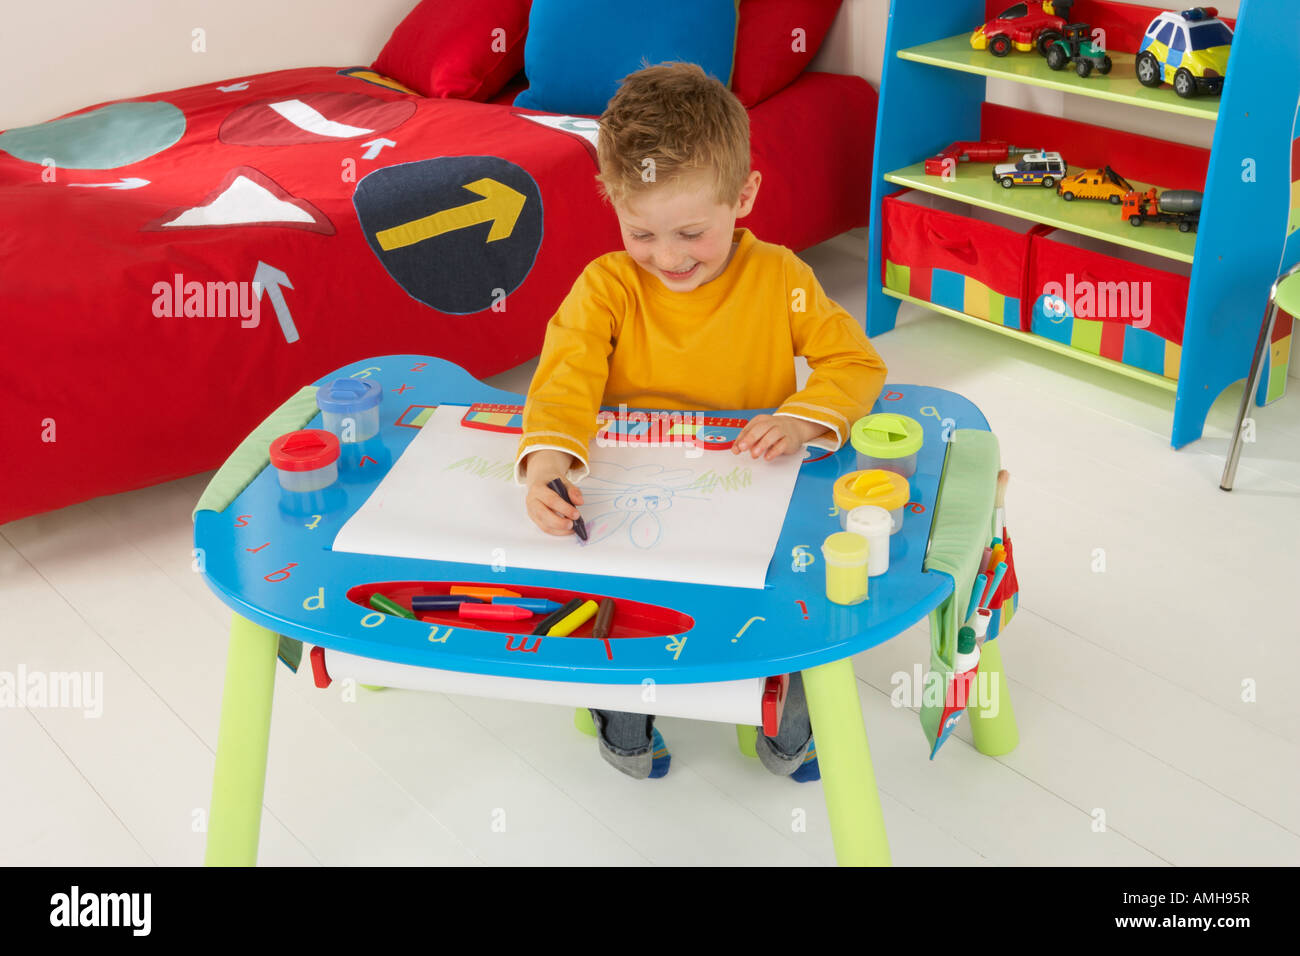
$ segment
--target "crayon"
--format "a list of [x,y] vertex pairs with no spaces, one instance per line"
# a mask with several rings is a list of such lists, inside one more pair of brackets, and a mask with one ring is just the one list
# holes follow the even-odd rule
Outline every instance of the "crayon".
[[558,621],[546,632],[546,636],[567,636],[594,616],[599,608],[595,600],[586,600],[578,608]]
[[604,639],[609,636],[615,609],[615,603],[612,599],[606,598],[601,601],[593,629],[592,636],[597,639]]
[[522,597],[519,593],[505,588],[469,585],[454,585],[449,590],[451,595],[467,595],[484,599],[485,601],[497,596],[515,598]]
[[374,592],[368,600],[371,607],[386,614],[399,616],[410,619],[415,619],[415,615],[409,610],[379,592]]
[[564,606],[559,602],[543,598],[515,597],[494,597],[492,604],[497,605],[509,605],[528,609],[534,613],[547,615]]
[[[547,483],[548,487],[561,497],[566,503],[572,505],[570,497],[562,479],[557,478]],[[588,539],[588,533],[582,518],[581,516],[573,520],[573,530],[580,541],[585,543]]]
[[506,605],[467,603],[460,604],[458,612],[460,617],[475,619],[512,621],[532,617],[534,612],[525,608]]
[[533,631],[533,635],[546,635],[553,625],[578,609],[584,603],[582,598],[574,598],[568,602],[561,608],[544,618]]
[[462,603],[484,603],[484,599],[468,595],[435,594],[437,595],[414,595],[411,599],[412,609],[417,612],[425,612],[439,610],[456,610]]

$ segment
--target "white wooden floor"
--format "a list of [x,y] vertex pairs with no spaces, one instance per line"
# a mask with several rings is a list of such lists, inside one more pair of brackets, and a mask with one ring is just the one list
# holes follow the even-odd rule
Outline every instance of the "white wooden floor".
[[[1001,440],[1022,591],[1021,612],[1001,642],[1022,741],[1015,753],[993,760],[974,751],[966,728],[930,763],[915,711],[890,705],[891,677],[927,659],[921,626],[854,661],[895,864],[1300,864],[1300,727],[1294,719],[1300,646],[1295,597],[1300,581],[1300,393],[1258,412],[1258,442],[1247,447],[1232,495],[1217,490],[1226,433],[1240,390],[1219,400],[1204,439],[1177,453],[1168,447],[1172,395],[905,305],[899,329],[876,340],[896,383],[926,383],[962,392],[982,408]],[[594,741],[573,730],[570,709],[389,690],[348,703],[279,667],[261,845],[262,864],[829,864],[834,861],[820,786],[775,778],[738,753],[731,726],[662,719],[674,761],[667,779],[637,782],[622,777],[598,759]],[[96,719],[66,708],[0,708],[0,864],[196,864],[201,861],[221,695],[228,613],[191,569],[191,510],[209,476],[202,475],[0,526],[0,670],[102,672],[104,714]],[[855,232],[805,253],[830,295],[860,316],[864,307],[863,241]],[[526,367],[493,380],[504,388],[526,387]],[[1098,548],[1104,550],[1105,571],[1093,571]]]

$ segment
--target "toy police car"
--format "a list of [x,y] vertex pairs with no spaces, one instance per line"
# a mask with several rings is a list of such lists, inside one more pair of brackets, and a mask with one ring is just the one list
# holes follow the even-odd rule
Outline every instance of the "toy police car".
[[1217,17],[1217,10],[1213,7],[1196,7],[1176,13],[1163,11],[1151,21],[1143,37],[1135,62],[1137,79],[1145,86],[1154,88],[1169,82],[1180,97],[1189,98],[1201,93],[1221,93],[1233,36],[1231,29]]
[[1048,188],[1054,187],[1058,181],[1066,175],[1067,165],[1059,153],[1042,151],[1027,154],[1014,163],[997,164],[992,171],[993,180],[1008,189],[1018,185],[1041,185]]

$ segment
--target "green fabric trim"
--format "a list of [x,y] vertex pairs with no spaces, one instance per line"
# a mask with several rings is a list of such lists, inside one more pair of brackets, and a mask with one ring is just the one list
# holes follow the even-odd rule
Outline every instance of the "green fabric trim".
[[192,517],[200,510],[223,511],[257,476],[269,463],[269,445],[276,437],[302,428],[317,415],[316,386],[305,386],[273,412],[246,437],[213,476],[196,505]]
[[[958,629],[964,621],[983,549],[991,541],[997,478],[1001,466],[998,438],[990,431],[960,429],[953,432],[939,498],[935,510],[928,556],[923,570],[945,572],[954,579],[955,592],[930,614],[931,660],[921,711],[921,723],[930,744],[936,739],[943,710],[943,696],[952,673]],[[931,688],[937,675],[942,677],[937,696]]]

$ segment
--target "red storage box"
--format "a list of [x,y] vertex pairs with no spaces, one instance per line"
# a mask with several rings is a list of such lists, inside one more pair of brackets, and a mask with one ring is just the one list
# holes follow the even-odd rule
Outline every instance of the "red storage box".
[[1005,326],[1022,329],[1022,303],[1025,292],[1030,234],[1040,228],[1033,223],[923,192],[908,190],[884,197],[882,204],[882,248],[885,288]]
[[1057,229],[1031,236],[1027,295],[1030,331],[1066,345],[1173,379],[1177,379],[1191,265],[1137,250],[1123,249],[1094,238]]

